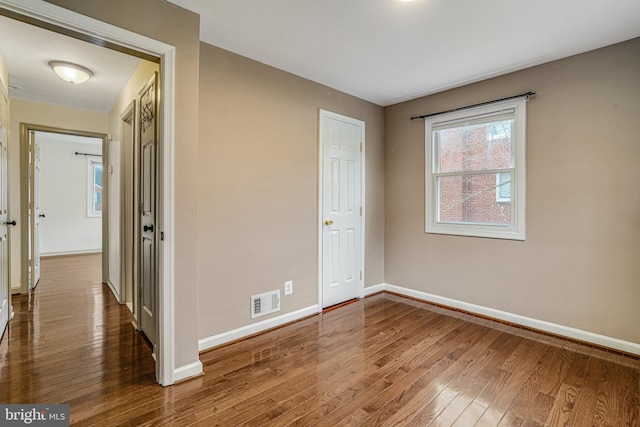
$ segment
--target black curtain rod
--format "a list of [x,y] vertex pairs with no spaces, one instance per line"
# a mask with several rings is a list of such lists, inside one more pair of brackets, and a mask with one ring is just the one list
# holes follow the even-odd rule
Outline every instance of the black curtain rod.
[[73,154],[77,155],[92,156],[101,157],[103,156],[99,154],[85,153],[80,152],[76,152]]
[[449,113],[459,111],[467,109],[481,106],[499,102],[518,98],[525,97],[529,98],[535,95],[535,92],[528,92],[522,94],[490,101],[480,103],[448,110],[435,113],[411,117],[411,120],[419,119],[423,119],[429,117]]

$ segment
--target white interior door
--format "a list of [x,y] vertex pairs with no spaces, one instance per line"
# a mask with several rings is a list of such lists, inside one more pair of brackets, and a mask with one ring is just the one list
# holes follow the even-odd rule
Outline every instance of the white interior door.
[[8,128],[9,124],[8,119],[8,98],[5,93],[4,88],[0,86],[0,339],[6,327],[9,319],[10,304],[9,303],[9,271],[8,236],[7,184],[8,178],[7,164]]
[[40,229],[41,220],[44,215],[41,211],[40,198],[40,173],[41,169],[40,156],[40,143],[37,141],[36,132],[30,131],[29,145],[30,149],[30,179],[31,183],[30,188],[30,241],[29,281],[28,289],[34,289],[39,282],[40,274],[40,237],[41,227]]
[[156,305],[156,229],[156,145],[157,141],[156,122],[157,102],[156,77],[154,76],[140,93],[140,157],[140,248],[139,253],[140,259],[138,264],[140,273],[138,301],[140,305],[140,328],[155,347],[156,341],[156,321],[155,317]]
[[364,122],[322,110],[320,110],[320,134],[322,183],[321,216],[321,274],[322,308],[363,296],[362,199],[362,149],[364,141]]

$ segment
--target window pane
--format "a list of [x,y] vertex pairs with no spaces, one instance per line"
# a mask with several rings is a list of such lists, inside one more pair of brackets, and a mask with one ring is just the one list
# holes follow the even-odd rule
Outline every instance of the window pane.
[[478,171],[492,169],[512,168],[512,161],[511,146],[512,142],[511,133],[513,120],[503,120],[485,123],[475,124],[438,130],[434,131],[433,137],[436,142],[438,167],[437,171],[442,172]]
[[94,162],[94,181],[96,185],[102,187],[102,164],[100,163]]
[[499,202],[510,202],[511,196],[511,173],[507,172],[497,174],[496,186],[496,200]]
[[102,163],[93,163],[94,190],[93,207],[93,212],[98,213],[102,212]]
[[[511,200],[498,200],[496,194],[499,175],[511,175],[507,174],[482,174],[438,177],[438,222],[449,223],[487,224],[505,226],[511,226]],[[504,181],[504,185],[511,186],[510,182]]]

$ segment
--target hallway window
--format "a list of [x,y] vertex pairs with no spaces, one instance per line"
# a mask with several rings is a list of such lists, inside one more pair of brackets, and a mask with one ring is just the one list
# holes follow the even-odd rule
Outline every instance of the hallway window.
[[96,159],[88,158],[87,203],[87,217],[100,217],[102,214],[103,188],[102,179],[102,162]]

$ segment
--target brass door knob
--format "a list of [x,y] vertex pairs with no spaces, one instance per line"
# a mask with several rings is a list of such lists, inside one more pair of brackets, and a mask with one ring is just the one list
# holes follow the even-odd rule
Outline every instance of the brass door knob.
[[333,224],[333,220],[327,219],[324,222],[324,224],[328,226]]

